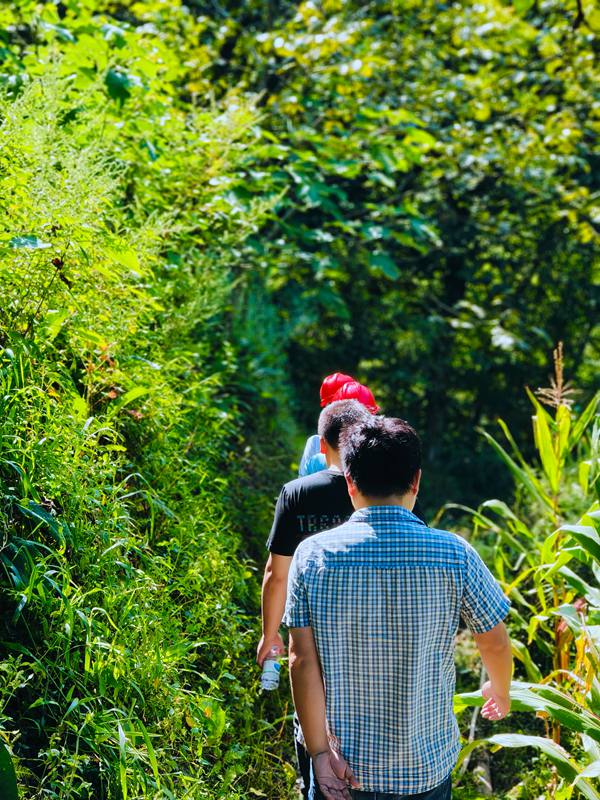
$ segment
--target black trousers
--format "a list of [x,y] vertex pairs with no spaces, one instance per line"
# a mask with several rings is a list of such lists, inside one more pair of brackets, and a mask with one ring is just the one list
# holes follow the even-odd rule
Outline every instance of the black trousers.
[[436,787],[423,793],[408,795],[369,791],[351,790],[350,793],[353,800],[450,800],[452,788],[451,775],[449,775],[446,780]]

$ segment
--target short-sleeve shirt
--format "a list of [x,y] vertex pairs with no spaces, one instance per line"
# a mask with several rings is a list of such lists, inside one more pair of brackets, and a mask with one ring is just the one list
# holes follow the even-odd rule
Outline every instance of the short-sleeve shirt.
[[440,785],[454,767],[460,750],[458,726],[452,709],[455,686],[454,645],[461,616],[474,633],[487,632],[505,618],[510,603],[476,551],[458,535],[429,528],[407,509],[397,506],[375,506],[356,511],[345,525],[312,537],[299,545],[290,568],[285,623],[288,627],[312,627],[325,683],[327,719],[331,735],[365,790],[401,794],[419,794]]
[[307,439],[301,459],[298,472],[299,477],[303,477],[327,468],[326,458],[320,449],[320,437],[317,435],[312,435]]
[[344,475],[338,470],[331,468],[292,481],[284,485],[278,498],[272,527],[267,543],[267,549],[275,555],[292,556],[300,543],[304,539],[317,533],[337,526],[348,519],[353,511]]

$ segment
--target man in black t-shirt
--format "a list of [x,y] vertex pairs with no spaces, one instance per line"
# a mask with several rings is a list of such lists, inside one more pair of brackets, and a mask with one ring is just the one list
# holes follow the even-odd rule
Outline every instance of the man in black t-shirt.
[[[270,552],[265,569],[262,591],[262,636],[257,649],[257,661],[260,666],[274,647],[279,655],[285,653],[285,646],[279,632],[285,606],[288,574],[294,552],[303,539],[324,530],[334,528],[347,520],[353,511],[338,451],[339,437],[342,429],[370,417],[370,413],[356,400],[335,401],[324,409],[319,417],[318,432],[321,439],[321,448],[327,463],[327,469],[292,481],[283,486],[277,502],[272,529],[266,546]],[[310,762],[301,742],[296,745],[300,767],[305,786],[304,797],[308,797]],[[315,800],[323,796],[317,791]]]
[[353,512],[345,478],[342,471],[338,448],[340,432],[344,427],[362,421],[371,415],[357,400],[333,402],[320,413],[318,430],[322,449],[327,461],[327,469],[286,483],[281,490],[276,506],[273,524],[267,543],[270,553],[265,569],[262,597],[263,636],[257,649],[257,660],[260,665],[272,647],[276,647],[283,653],[285,648],[279,632],[285,606],[288,572],[292,557],[297,547],[303,539],[318,532],[336,527],[346,521]]
[[276,507],[274,521],[267,545],[270,552],[281,556],[292,557],[299,543],[306,537],[321,531],[336,527],[346,520],[353,511],[344,475],[336,466],[331,466],[326,469],[292,481],[282,488]]

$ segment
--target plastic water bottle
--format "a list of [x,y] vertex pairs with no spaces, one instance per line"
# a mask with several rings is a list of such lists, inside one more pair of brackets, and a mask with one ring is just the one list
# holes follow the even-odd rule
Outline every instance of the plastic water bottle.
[[277,647],[273,647],[269,652],[269,655],[264,659],[260,683],[262,690],[271,691],[277,689],[279,685],[281,666],[277,657],[279,652]]

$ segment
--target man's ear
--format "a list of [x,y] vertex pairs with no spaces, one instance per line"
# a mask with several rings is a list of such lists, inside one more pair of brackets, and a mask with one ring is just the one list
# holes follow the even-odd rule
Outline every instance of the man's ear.
[[352,499],[355,496],[358,490],[349,473],[344,473],[344,477],[345,477],[349,495]]
[[320,437],[320,453],[324,455],[326,455],[327,451],[327,445],[325,439],[322,437]]
[[422,470],[420,468],[416,473],[410,488],[412,493],[416,496],[418,495],[422,474]]

